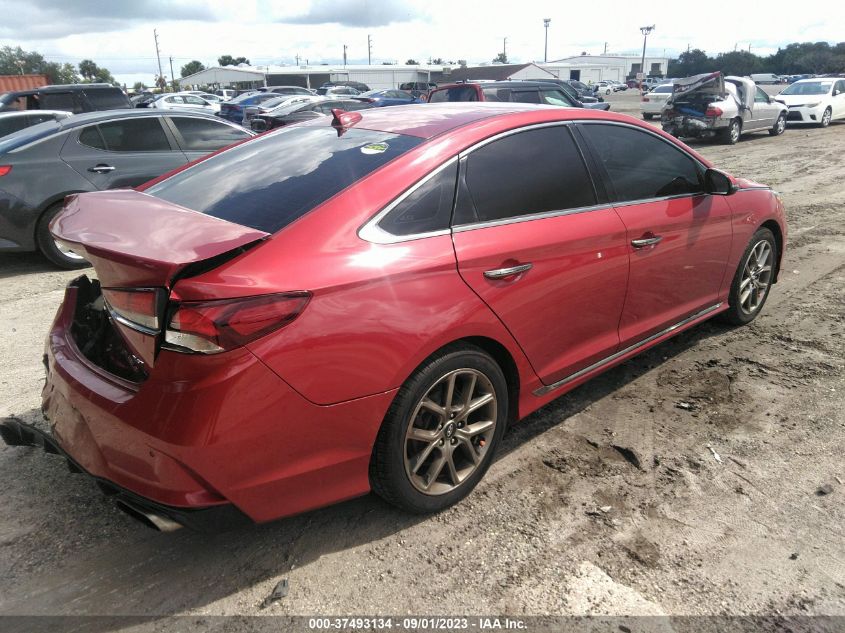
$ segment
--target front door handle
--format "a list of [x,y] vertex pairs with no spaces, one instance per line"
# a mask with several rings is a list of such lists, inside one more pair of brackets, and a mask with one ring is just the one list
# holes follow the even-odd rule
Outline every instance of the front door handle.
[[651,236],[653,237],[643,238],[631,240],[631,243],[634,248],[643,248],[648,246],[652,246],[657,244],[664,238],[661,236]]
[[497,280],[518,275],[529,270],[534,266],[530,263],[504,268],[489,270],[483,273],[484,277],[488,279]]
[[104,173],[110,172],[115,170],[116,168],[112,166],[104,164],[99,164],[95,166],[88,169],[89,172]]

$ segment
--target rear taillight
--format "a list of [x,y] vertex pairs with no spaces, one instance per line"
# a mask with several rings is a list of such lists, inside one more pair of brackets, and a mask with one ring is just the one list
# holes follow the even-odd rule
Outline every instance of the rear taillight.
[[642,102],[649,102],[649,98],[645,96],[644,95],[641,99]]
[[106,303],[113,317],[129,327],[147,333],[157,333],[160,327],[160,315],[163,311],[164,297],[165,293],[164,289],[103,289],[103,295]]
[[709,106],[705,112],[705,117],[718,117],[722,116],[723,112],[721,108],[713,106]]
[[0,165],[0,177],[7,175],[10,171],[11,171],[12,167],[11,165]]
[[165,332],[165,342],[168,347],[177,351],[214,354],[240,347],[294,321],[303,311],[312,295],[306,292],[294,292],[235,299],[195,302],[184,302],[177,304]]

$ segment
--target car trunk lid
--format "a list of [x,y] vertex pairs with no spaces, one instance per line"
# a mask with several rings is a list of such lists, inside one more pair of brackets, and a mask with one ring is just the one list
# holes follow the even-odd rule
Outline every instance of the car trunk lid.
[[55,238],[92,263],[103,287],[169,287],[179,272],[189,265],[214,258],[267,237],[268,233],[190,210],[147,194],[131,190],[114,190],[68,196],[64,209],[49,226]]

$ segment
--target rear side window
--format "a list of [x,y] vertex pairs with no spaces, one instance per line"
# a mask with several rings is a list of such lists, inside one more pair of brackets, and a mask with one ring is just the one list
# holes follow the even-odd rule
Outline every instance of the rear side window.
[[102,137],[96,125],[85,128],[79,135],[79,143],[88,147],[101,150],[106,150],[106,147]]
[[186,117],[172,117],[172,121],[183,138],[183,149],[191,151],[215,151],[233,143],[249,137],[250,135],[244,131],[217,121],[198,119]]
[[29,124],[26,116],[15,116],[11,117],[4,117],[0,118],[0,137],[1,137],[26,128]]
[[108,150],[118,152],[139,152],[170,151],[171,148],[158,118],[146,117],[142,118],[127,119],[99,124],[99,128]]
[[583,160],[569,130],[562,126],[535,129],[513,134],[492,142],[471,153],[466,160],[464,181],[466,186],[459,189],[458,200],[455,212],[455,224],[500,220],[539,213],[591,206],[596,204],[595,192]]
[[596,159],[604,168],[612,184],[617,202],[631,201],[679,195],[703,192],[701,169],[695,161],[681,150],[649,133],[620,125],[596,124],[583,124],[580,129],[592,146]]
[[457,173],[457,161],[430,178],[397,204],[379,223],[380,228],[396,236],[414,235],[448,229],[450,224]]
[[40,105],[41,109],[56,110],[63,110],[78,113],[82,112],[82,107],[79,101],[78,96],[71,92],[64,92],[62,93],[43,93],[40,97]]
[[536,88],[531,90],[521,90],[512,92],[511,101],[522,103],[530,103],[537,104],[541,103],[539,92]]
[[147,189],[146,193],[199,212],[270,233],[276,232],[335,195],[387,163],[417,146],[423,140],[416,137],[352,128],[341,135],[331,126],[307,126],[291,128],[250,141],[214,156]]

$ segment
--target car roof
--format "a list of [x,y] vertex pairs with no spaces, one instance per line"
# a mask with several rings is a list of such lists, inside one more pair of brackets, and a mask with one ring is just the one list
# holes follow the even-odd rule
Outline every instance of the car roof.
[[68,129],[92,123],[100,122],[117,119],[171,116],[191,116],[205,118],[220,121],[221,119],[213,114],[203,112],[186,110],[180,111],[145,109],[116,109],[114,110],[99,111],[77,114],[60,122],[62,129]]
[[432,103],[420,105],[401,105],[388,108],[376,108],[359,111],[363,119],[354,127],[415,136],[425,139],[429,139],[452,130],[492,117],[518,117],[530,112],[545,113],[554,112],[556,120],[595,119],[641,124],[637,120],[629,116],[607,111],[513,102],[452,102],[450,103]]
[[0,112],[0,118],[10,118],[16,116],[22,116],[40,114],[46,114],[51,115],[62,114],[71,115],[73,114],[67,111],[59,110],[36,109],[36,110],[11,111],[5,112]]

